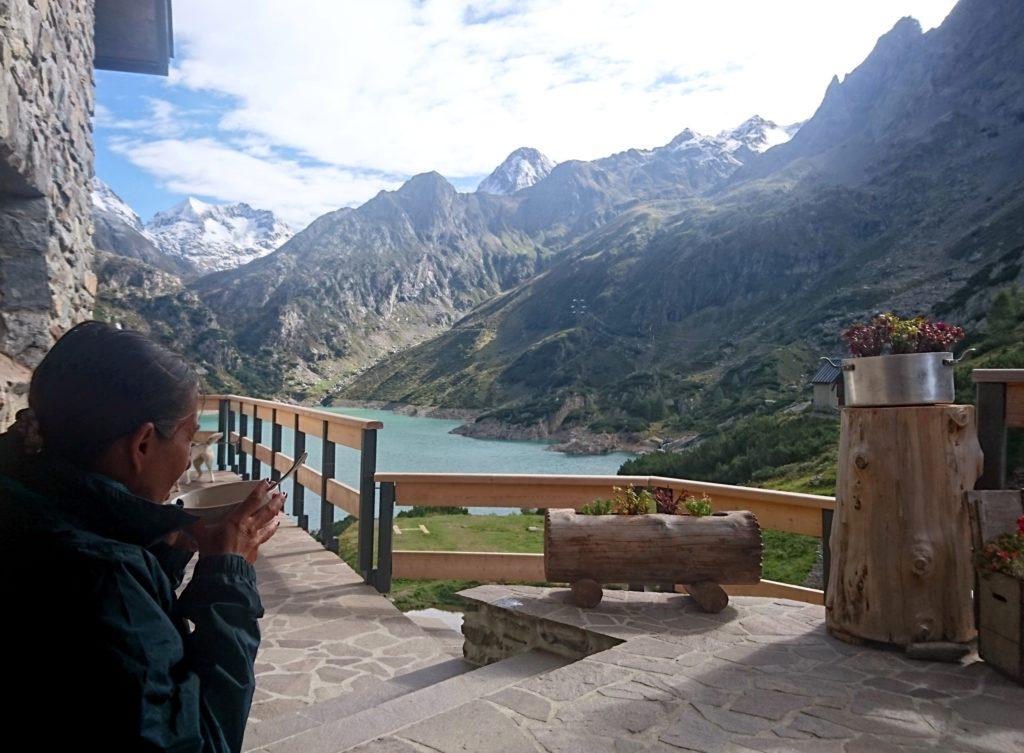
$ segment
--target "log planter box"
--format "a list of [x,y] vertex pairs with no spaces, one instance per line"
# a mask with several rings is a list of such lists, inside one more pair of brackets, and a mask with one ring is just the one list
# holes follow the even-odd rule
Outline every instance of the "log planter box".
[[761,580],[763,544],[760,527],[753,513],[747,511],[715,513],[705,516],[655,514],[633,515],[582,515],[571,509],[550,509],[546,515],[544,554],[546,581],[570,583],[575,604],[584,608],[594,608],[601,602],[603,584],[637,584],[663,586],[682,584],[704,611],[719,612],[728,605],[728,596],[721,585],[753,585]]

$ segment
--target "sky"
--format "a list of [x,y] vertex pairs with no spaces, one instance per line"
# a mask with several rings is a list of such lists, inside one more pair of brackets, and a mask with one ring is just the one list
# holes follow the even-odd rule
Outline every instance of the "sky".
[[686,127],[709,134],[732,128],[756,113],[783,125],[811,117],[833,75],[843,76],[857,66],[901,16],[914,16],[926,30],[939,24],[955,3],[949,0],[509,0],[173,0],[175,55],[169,77],[96,71],[96,172],[145,219],[190,195],[215,204],[240,201],[275,212],[298,229],[327,211],[359,204],[419,173],[436,169],[460,190],[470,191],[515,148],[532,145],[555,161],[596,158],[626,149],[661,146]]

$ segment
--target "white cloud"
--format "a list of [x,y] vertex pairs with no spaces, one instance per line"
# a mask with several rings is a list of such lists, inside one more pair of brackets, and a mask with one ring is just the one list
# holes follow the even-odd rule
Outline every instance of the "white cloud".
[[[548,0],[478,3],[454,0],[343,2],[332,0],[178,0],[175,4],[176,62],[169,81],[174,86],[226,95],[234,105],[224,110],[210,141],[165,131],[156,142],[122,145],[123,153],[185,191],[234,199],[259,192],[266,206],[298,214],[297,197],[274,192],[280,188],[309,193],[315,206],[340,195],[357,204],[388,183],[387,175],[408,175],[434,169],[453,179],[486,174],[516,146],[534,146],[559,161],[571,158],[591,159],[627,148],[661,145],[685,127],[714,133],[757,113],[785,124],[811,116],[833,74],[851,71],[901,15],[915,15],[926,29],[940,22],[955,0],[817,0],[702,2],[675,0]],[[269,185],[257,188],[227,172],[224,165],[254,173],[261,161]],[[303,165],[274,157],[282,151],[304,155]],[[215,151],[224,166],[200,164]]]
[[398,183],[378,176],[368,177],[350,171],[328,166],[305,166],[293,160],[251,155],[208,138],[190,139],[163,139],[151,141],[118,138],[111,141],[111,149],[159,177],[167,189],[185,194],[196,194],[227,202],[243,201],[257,208],[271,207],[287,222],[299,229],[317,216],[344,206],[361,202],[383,188],[396,188]]

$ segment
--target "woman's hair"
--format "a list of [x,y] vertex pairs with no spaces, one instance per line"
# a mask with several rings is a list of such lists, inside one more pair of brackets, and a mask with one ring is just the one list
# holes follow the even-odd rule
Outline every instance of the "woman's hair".
[[136,331],[125,330],[97,321],[87,321],[73,327],[59,339],[35,370],[31,380],[29,400],[44,450],[88,469],[114,441],[132,432],[145,422],[152,422],[162,436],[169,437],[178,423],[196,409],[198,382],[195,372],[182,357]]

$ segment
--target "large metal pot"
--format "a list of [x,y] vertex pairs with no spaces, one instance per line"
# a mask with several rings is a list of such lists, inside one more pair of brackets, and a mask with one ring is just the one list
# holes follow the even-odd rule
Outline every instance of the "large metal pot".
[[957,361],[951,352],[931,352],[927,353],[897,354],[843,359],[842,364],[846,405],[855,407],[874,406],[927,405],[955,402],[954,373],[953,366]]

